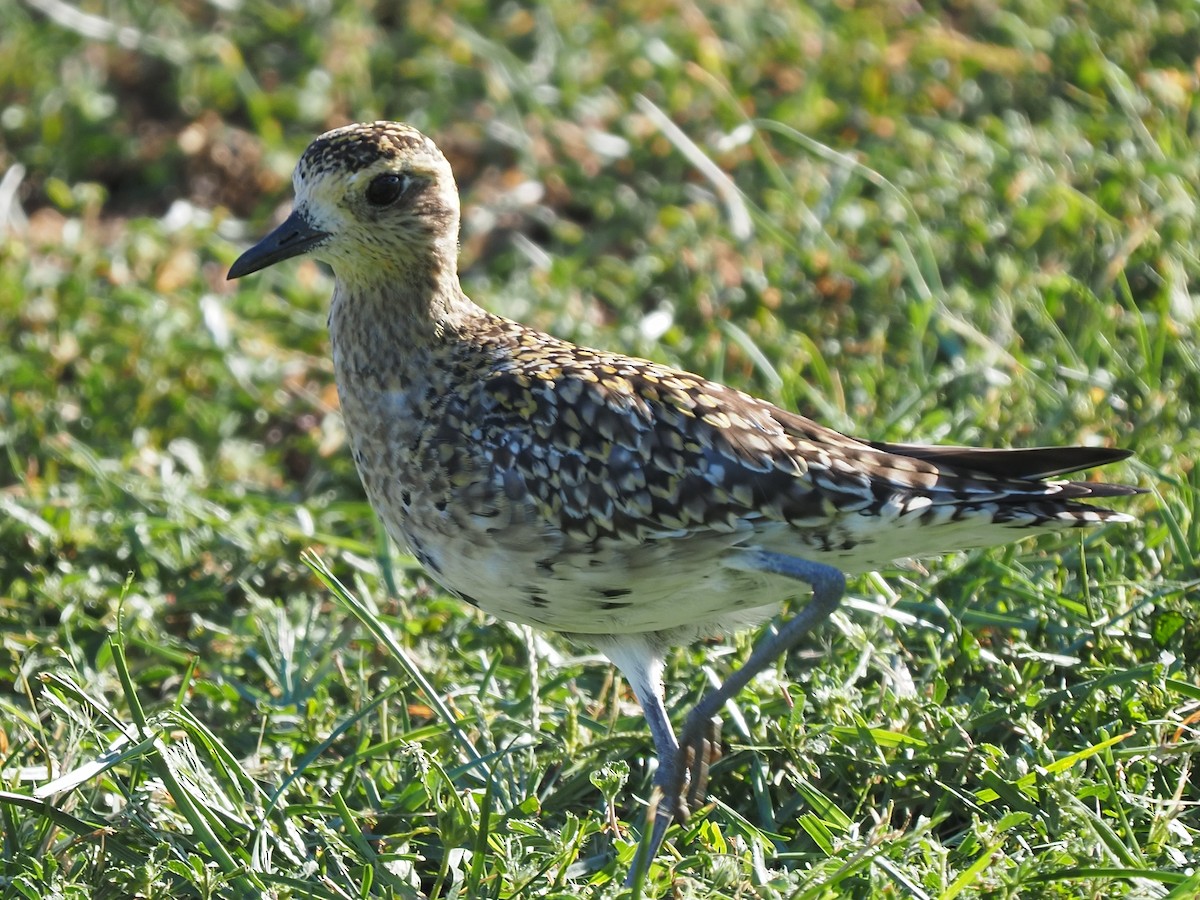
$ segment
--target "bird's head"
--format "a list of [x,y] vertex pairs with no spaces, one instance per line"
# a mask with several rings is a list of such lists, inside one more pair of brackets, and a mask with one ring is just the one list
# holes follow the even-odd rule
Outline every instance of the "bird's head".
[[397,274],[415,276],[417,270],[446,265],[454,273],[459,220],[459,200],[451,168],[435,143],[415,129],[402,123],[382,122],[349,125],[323,134],[309,145],[296,167],[293,178],[295,202],[292,214],[277,228],[235,261],[227,276],[233,280],[292,257],[308,253],[331,266],[339,280],[356,281],[363,277],[377,278]]

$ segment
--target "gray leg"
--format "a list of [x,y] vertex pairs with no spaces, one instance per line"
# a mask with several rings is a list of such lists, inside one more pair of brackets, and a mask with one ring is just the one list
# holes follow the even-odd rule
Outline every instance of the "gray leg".
[[730,674],[720,687],[703,697],[693,708],[685,721],[680,741],[685,753],[688,746],[701,749],[709,722],[726,703],[735,696],[754,678],[799,642],[801,638],[830,615],[838,605],[845,592],[845,577],[839,570],[831,566],[777,553],[756,551],[743,554],[738,561],[738,568],[752,569],[793,578],[811,585],[813,592],[811,601],[794,616],[766,633],[759,641],[744,665]]
[[624,674],[640,704],[654,743],[658,763],[649,813],[653,818],[649,840],[642,843],[627,877],[627,886],[642,877],[658,850],[673,819],[687,817],[682,800],[682,787],[686,774],[680,747],[673,730],[663,700],[661,647],[644,636],[630,635],[597,641],[602,650]]
[[655,746],[658,764],[653,783],[654,791],[648,812],[654,817],[649,841],[643,840],[635,856],[626,880],[626,886],[630,886],[643,875],[660,848],[668,828],[674,819],[685,820],[688,810],[684,802],[683,785],[687,776],[685,757],[675,736],[661,697],[656,694],[651,701],[642,698],[641,703]]
[[[845,593],[845,578],[837,568],[791,556],[763,551],[747,551],[730,562],[731,567],[791,577],[812,586],[812,598],[796,615],[762,636],[744,665],[730,674],[720,687],[704,696],[687,715],[680,741],[676,739],[663,703],[656,667],[651,678],[634,676],[629,680],[642,706],[656,749],[659,763],[653,785],[661,795],[653,806],[654,820],[650,840],[642,844],[626,880],[627,887],[639,881],[660,847],[673,818],[685,820],[688,812],[686,800],[699,800],[708,757],[706,745],[716,713],[752,680],[831,614]],[[605,651],[630,678],[630,670],[637,671],[627,647],[605,647]],[[684,790],[691,766],[693,790]],[[636,660],[645,666],[646,656]]]

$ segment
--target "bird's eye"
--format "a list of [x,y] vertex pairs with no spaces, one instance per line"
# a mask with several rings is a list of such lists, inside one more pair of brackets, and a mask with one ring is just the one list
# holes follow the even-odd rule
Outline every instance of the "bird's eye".
[[391,204],[404,192],[410,181],[408,177],[393,173],[385,173],[374,178],[367,187],[365,195],[368,202],[373,206],[382,207]]

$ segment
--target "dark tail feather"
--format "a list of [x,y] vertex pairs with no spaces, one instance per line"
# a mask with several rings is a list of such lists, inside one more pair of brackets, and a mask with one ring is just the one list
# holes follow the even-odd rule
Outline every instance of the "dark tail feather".
[[[1050,447],[1003,449],[879,442],[869,442],[872,447],[888,453],[924,460],[962,474],[984,475],[1001,480],[1042,480],[1123,460],[1133,455],[1128,450],[1093,447]],[[1087,482],[1093,496],[1110,496],[1142,493],[1142,488]]]

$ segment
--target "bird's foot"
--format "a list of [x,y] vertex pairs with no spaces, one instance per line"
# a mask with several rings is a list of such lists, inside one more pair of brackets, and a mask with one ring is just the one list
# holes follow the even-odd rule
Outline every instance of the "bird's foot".
[[680,750],[680,766],[687,774],[681,787],[676,817],[681,823],[686,819],[688,812],[697,810],[703,803],[706,791],[710,766],[721,758],[721,720],[716,717],[704,717],[693,722],[690,717],[681,733]]

